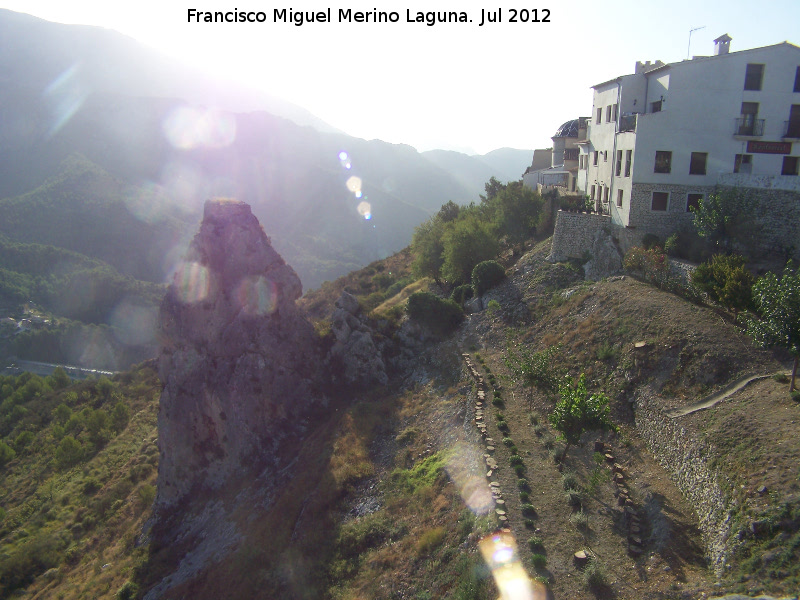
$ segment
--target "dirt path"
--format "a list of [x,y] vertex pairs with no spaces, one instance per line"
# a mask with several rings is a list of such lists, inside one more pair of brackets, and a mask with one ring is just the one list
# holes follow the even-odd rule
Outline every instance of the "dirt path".
[[728,398],[741,390],[754,381],[767,378],[773,376],[770,374],[745,377],[735,381],[718,392],[710,395],[698,402],[690,405],[666,411],[667,416],[674,418],[682,416],[715,406],[719,402]]

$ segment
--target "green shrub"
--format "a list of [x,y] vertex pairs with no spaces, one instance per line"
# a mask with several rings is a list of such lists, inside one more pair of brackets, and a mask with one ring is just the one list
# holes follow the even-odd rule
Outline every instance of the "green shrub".
[[463,306],[465,302],[473,297],[474,293],[473,287],[469,284],[464,284],[466,285],[461,285],[454,288],[451,294],[450,299],[459,304]]
[[543,547],[543,540],[541,536],[535,535],[528,539],[528,545],[531,551],[541,550]]
[[520,505],[523,516],[534,518],[537,514],[535,508],[532,504],[528,503],[524,503]]
[[526,474],[526,468],[524,464],[515,464],[514,466],[513,464],[513,469],[516,475],[521,478],[522,477]]
[[509,457],[509,464],[512,466],[519,465],[523,464],[523,459],[518,455],[513,455]]
[[16,453],[9,445],[2,441],[0,441],[0,468],[4,467],[7,463],[14,459],[16,455]]
[[117,600],[134,600],[138,596],[139,590],[138,586],[134,582],[128,581],[117,591],[116,596],[115,596]]
[[505,271],[501,265],[493,260],[487,260],[479,263],[473,268],[471,278],[476,296],[480,296],[499,283],[505,278]]
[[608,584],[604,569],[596,560],[591,560],[586,566],[583,571],[583,578],[586,585],[589,589],[596,592],[606,587]]
[[531,557],[531,561],[533,565],[536,569],[543,569],[547,563],[547,559],[545,555],[538,553],[534,553]]
[[505,446],[510,447],[514,445],[513,439],[509,437],[504,437],[502,441],[502,442]]
[[445,333],[451,331],[457,327],[463,319],[463,310],[457,303],[451,300],[444,300],[429,292],[416,292],[408,298],[407,312],[410,318],[437,333]]
[[434,527],[434,528],[426,530],[417,541],[416,547],[418,556],[423,556],[428,554],[443,543],[445,536],[445,529],[442,527]]
[[570,520],[578,529],[582,529],[584,530],[589,528],[589,521],[588,514],[581,509],[571,515]]
[[530,492],[531,490],[528,480],[524,478],[520,478],[517,482],[518,489],[522,492]]
[[568,488],[570,489],[565,490],[565,498],[567,503],[574,507],[578,507],[582,505],[583,499],[583,495],[581,491],[573,488]]
[[493,314],[501,309],[501,306],[497,300],[491,299],[488,304],[487,309],[488,313]]
[[573,489],[578,488],[578,480],[577,476],[575,472],[571,470],[565,470],[562,474],[561,479],[564,490]]
[[528,503],[530,499],[530,495],[528,492],[522,491],[519,494],[520,502],[524,503]]

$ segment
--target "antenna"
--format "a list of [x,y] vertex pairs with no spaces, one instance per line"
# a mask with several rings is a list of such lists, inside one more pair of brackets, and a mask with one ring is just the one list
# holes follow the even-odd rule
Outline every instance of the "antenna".
[[687,50],[687,61],[690,57],[690,55],[691,37],[693,32],[704,28],[707,26],[700,26],[702,27],[698,27],[690,29],[689,34],[689,38]]

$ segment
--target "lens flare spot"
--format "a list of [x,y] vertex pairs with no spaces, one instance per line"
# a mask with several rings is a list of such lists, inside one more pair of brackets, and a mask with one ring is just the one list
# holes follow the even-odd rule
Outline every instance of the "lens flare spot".
[[173,286],[176,294],[181,301],[185,303],[195,303],[203,300],[208,296],[210,286],[209,273],[207,268],[197,262],[185,263],[179,265],[174,274],[173,279]]
[[114,308],[110,318],[110,324],[116,329],[118,338],[123,344],[134,345],[146,345],[155,343],[155,335],[158,310],[154,307],[145,307],[125,299]]
[[448,457],[445,469],[467,505],[476,515],[485,515],[494,509],[494,502],[490,490],[482,473],[483,469],[482,464],[483,459],[477,447],[464,443],[456,444]]
[[251,315],[264,315],[271,314],[277,307],[277,289],[274,283],[262,276],[249,277],[242,280],[237,287],[236,296],[240,306],[245,313]]
[[343,163],[347,162],[348,160],[348,153],[345,151],[340,151],[338,155],[339,160]]
[[365,220],[369,220],[372,218],[371,205],[369,202],[363,201],[357,206],[357,210],[360,215],[364,217]]
[[52,120],[48,133],[51,136],[58,132],[78,111],[89,96],[89,92],[79,80],[79,70],[78,65],[72,65],[51,82],[44,91],[43,96],[46,104],[51,114]]
[[362,179],[356,176],[352,176],[347,180],[346,185],[347,189],[354,194],[361,191],[362,185]]
[[167,139],[174,147],[182,149],[203,148],[220,148],[230,145],[236,138],[236,122],[233,115],[215,110],[203,110],[187,107],[180,107],[173,110],[164,120],[162,124],[162,129]]
[[363,195],[361,191],[360,190],[356,192],[355,193],[355,197],[358,199],[362,198]]
[[502,600],[544,600],[547,596],[547,590],[542,584],[530,580],[518,557],[516,541],[511,533],[503,532],[484,537],[478,544],[484,559],[491,570]]

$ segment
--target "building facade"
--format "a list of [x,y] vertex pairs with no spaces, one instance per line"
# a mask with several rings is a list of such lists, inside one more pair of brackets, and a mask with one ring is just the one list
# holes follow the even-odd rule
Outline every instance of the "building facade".
[[667,236],[680,224],[691,222],[690,208],[719,185],[800,193],[800,48],[786,42],[762,48],[730,52],[731,37],[725,35],[715,40],[715,54],[675,63],[637,63],[634,72],[594,86],[593,107],[586,139],[579,141],[577,189],[594,200],[598,210],[608,214],[614,224]]
[[580,118],[568,121],[561,125],[552,137],[553,147],[549,149],[534,151],[532,164],[523,175],[523,185],[540,191],[544,189],[559,188],[563,192],[576,192],[578,181],[579,149],[578,144],[586,139],[588,118]]

